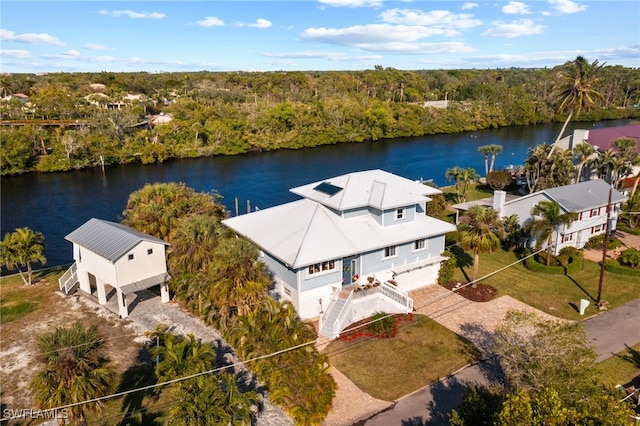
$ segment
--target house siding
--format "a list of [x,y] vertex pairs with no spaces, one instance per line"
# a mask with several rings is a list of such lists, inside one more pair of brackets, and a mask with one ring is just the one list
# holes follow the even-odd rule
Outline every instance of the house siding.
[[[117,279],[120,285],[124,285],[142,280],[149,277],[150,271],[157,271],[151,274],[156,275],[166,272],[165,249],[164,245],[159,244],[146,241],[142,241],[115,262],[115,268]],[[153,254],[148,254],[147,249],[153,249]],[[128,258],[131,253],[134,259],[129,260]]]

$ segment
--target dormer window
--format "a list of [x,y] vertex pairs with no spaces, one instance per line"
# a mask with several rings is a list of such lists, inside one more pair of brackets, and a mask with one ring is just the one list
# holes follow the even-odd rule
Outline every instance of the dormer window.
[[404,209],[401,208],[396,210],[396,220],[400,220],[404,218]]

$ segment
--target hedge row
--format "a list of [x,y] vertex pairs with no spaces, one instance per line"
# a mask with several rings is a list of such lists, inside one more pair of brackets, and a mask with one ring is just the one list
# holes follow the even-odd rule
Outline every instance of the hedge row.
[[607,259],[605,262],[605,270],[614,273],[622,275],[636,276],[640,276],[640,269],[636,269],[621,265],[617,260],[611,259]]
[[[527,257],[524,263],[526,268],[533,272],[541,272],[551,274],[567,275],[568,274],[574,273],[582,269],[583,265],[583,261],[582,256],[578,253],[569,256],[568,263],[564,266],[547,266],[536,261],[534,256]],[[526,255],[530,255],[530,252],[525,254]]]

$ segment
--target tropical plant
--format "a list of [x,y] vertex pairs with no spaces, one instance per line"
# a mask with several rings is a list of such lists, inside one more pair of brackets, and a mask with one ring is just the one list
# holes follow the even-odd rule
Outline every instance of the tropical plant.
[[512,215],[508,216],[501,219],[502,233],[502,240],[506,250],[513,250],[517,246],[521,239],[522,228],[519,221],[517,214]]
[[468,189],[470,183],[471,183],[479,178],[474,168],[463,168],[456,166],[446,170],[445,174],[447,181],[453,180],[455,183],[457,198],[459,203],[462,203],[466,201],[466,193]]
[[500,246],[500,239],[496,233],[501,233],[500,222],[497,212],[493,208],[482,206],[473,206],[460,218],[459,231],[460,244],[463,248],[472,250],[474,255],[472,278],[472,287],[477,287],[476,278],[477,280],[480,257],[480,253],[487,252],[491,252]]
[[[37,373],[30,383],[30,387],[34,394],[35,400],[39,407],[46,409],[77,403],[108,395],[114,388],[115,373],[108,361],[101,353],[104,348],[104,342],[95,327],[86,327],[78,323],[70,327],[58,327],[53,331],[40,336],[36,340],[39,360],[45,364],[45,369]],[[85,410],[99,410],[104,407],[102,401],[96,401],[90,404],[81,404],[70,407],[66,410],[73,425],[86,425]],[[58,420],[64,416],[58,415]]]
[[603,96],[594,89],[599,80],[598,74],[606,63],[599,64],[598,59],[590,63],[581,55],[574,60],[566,63],[558,73],[557,78],[557,95],[560,102],[557,108],[558,112],[568,112],[568,115],[556,140],[548,154],[548,158],[550,158],[558,142],[562,137],[566,128],[574,113],[579,116],[583,108],[588,108],[595,102],[595,98]]
[[563,225],[567,228],[577,218],[576,213],[572,212],[562,212],[562,208],[558,202],[554,200],[552,201],[542,201],[534,206],[531,211],[532,219],[525,224],[524,230],[532,235],[536,239],[536,248],[542,249],[544,244],[546,244],[545,248],[547,252],[546,264],[549,265],[553,248],[553,242],[554,232],[557,232],[559,227]]
[[[22,228],[18,228],[12,233],[5,234],[4,238],[0,244],[0,262],[10,270],[17,269],[25,285],[32,285],[32,265],[35,263],[46,264],[44,237],[42,233],[33,231],[27,227]],[[24,276],[23,270],[26,266],[27,277]]]
[[[494,171],[494,167],[496,155],[503,151],[503,147],[500,145],[492,144],[490,145],[486,145],[478,147],[478,151],[484,156],[485,172],[485,176],[488,176],[489,173]],[[489,156],[492,159],[489,163]]]
[[585,142],[581,142],[574,146],[573,151],[574,155],[576,155],[578,159],[578,166],[576,175],[575,180],[576,183],[582,181],[582,175],[583,169],[585,165],[589,159],[596,151],[594,147],[590,144]]
[[572,182],[575,169],[572,158],[571,151],[553,151],[552,146],[542,144],[536,146],[529,151],[529,155],[525,161],[525,170],[529,192],[539,191],[547,188],[568,185]]
[[486,176],[486,183],[494,190],[502,190],[509,185],[510,185],[513,180],[510,171],[490,171]]

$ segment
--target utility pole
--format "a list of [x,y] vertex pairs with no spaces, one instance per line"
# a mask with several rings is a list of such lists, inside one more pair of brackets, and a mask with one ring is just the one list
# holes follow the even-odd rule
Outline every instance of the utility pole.
[[609,232],[610,226],[609,227],[611,212],[612,193],[613,187],[610,187],[609,192],[607,207],[607,212],[603,245],[602,255],[602,259],[600,272],[596,305],[597,309],[601,309],[603,304],[601,298],[602,288],[604,276],[606,256],[608,241]]

